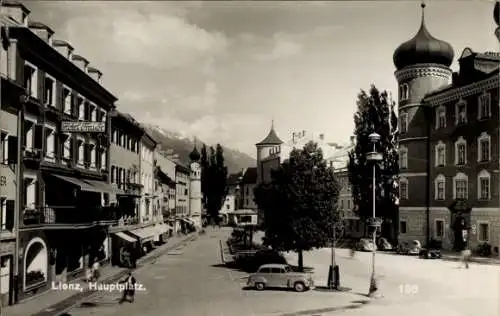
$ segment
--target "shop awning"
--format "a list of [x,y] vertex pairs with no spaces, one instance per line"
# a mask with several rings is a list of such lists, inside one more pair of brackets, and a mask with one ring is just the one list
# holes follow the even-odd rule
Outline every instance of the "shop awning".
[[153,225],[148,227],[142,228],[130,231],[130,233],[136,236],[140,239],[141,242],[145,242],[153,240],[155,236],[157,233]]
[[72,184],[80,188],[81,191],[92,192],[100,193],[103,191],[96,187],[95,187],[88,183],[78,179],[70,177],[59,175],[54,174],[55,177]]
[[158,233],[159,234],[163,234],[167,233],[170,229],[174,229],[171,226],[163,223],[159,224],[158,223],[155,227]]
[[100,192],[105,193],[112,194],[116,191],[111,187],[111,185],[102,181],[90,180],[85,180],[85,182],[86,182],[99,189],[100,189]]
[[133,243],[137,241],[136,239],[122,232],[118,232],[114,234],[116,235],[116,236],[123,240],[128,242]]

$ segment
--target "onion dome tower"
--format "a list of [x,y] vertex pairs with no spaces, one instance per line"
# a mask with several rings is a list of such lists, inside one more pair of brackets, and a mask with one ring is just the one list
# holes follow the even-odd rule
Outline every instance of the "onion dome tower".
[[[393,54],[393,61],[396,68],[395,75],[399,88],[398,102],[399,122],[399,147],[401,160],[404,160],[405,164],[400,163],[400,186],[406,184],[408,196],[400,198],[399,213],[400,217],[407,217],[409,221],[417,221],[409,224],[418,226],[425,225],[420,219],[425,218],[425,206],[428,200],[427,192],[428,182],[433,183],[428,174],[428,167],[433,159],[430,155],[427,144],[428,136],[428,123],[433,124],[432,114],[435,110],[428,109],[429,105],[423,104],[424,97],[428,94],[451,83],[452,71],[449,67],[453,63],[454,51],[450,44],[431,35],[425,24],[425,3],[421,3],[422,10],[420,27],[415,36],[398,47]],[[422,234],[419,239],[426,239]]]
[[189,166],[190,171],[189,184],[189,211],[190,217],[193,222],[196,229],[201,229],[202,226],[201,222],[202,204],[201,179],[201,167],[199,161],[201,157],[197,149],[196,140],[192,152],[188,155],[191,162]]
[[193,149],[189,155],[189,157],[190,161],[194,162],[198,162],[200,160],[201,156],[199,152],[198,151],[196,144],[195,144]]
[[274,129],[274,121],[272,121],[270,130],[267,136],[260,142],[256,144],[257,152],[257,183],[260,183],[262,179],[262,161],[267,159],[273,156],[279,155],[281,152],[281,146],[283,142],[277,135]]

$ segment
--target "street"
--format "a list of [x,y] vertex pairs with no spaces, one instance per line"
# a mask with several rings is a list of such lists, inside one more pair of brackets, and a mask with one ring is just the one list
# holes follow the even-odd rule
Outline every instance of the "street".
[[[364,297],[368,288],[371,253],[358,253],[355,259],[348,258],[348,251],[343,249],[337,250],[336,258],[341,270],[341,285],[352,289],[347,292],[332,293],[315,290],[304,293],[297,293],[285,291],[268,291],[260,292],[243,289],[247,274],[220,266],[219,240],[228,237],[230,230],[224,228],[219,231],[210,231],[182,249],[170,252],[135,272],[138,283],[143,284],[146,290],[137,292],[135,303],[118,304],[119,292],[103,292],[72,309],[69,314],[73,316],[98,315],[243,315],[277,315],[281,316],[346,314],[353,315],[420,315],[424,309],[427,316],[438,315],[474,315],[489,316],[498,315],[498,289],[499,267],[473,264],[469,270],[461,269],[458,262],[435,261],[385,254],[377,254],[377,267],[380,289],[384,297],[373,300]],[[326,284],[330,253],[330,249],[321,249],[304,254],[304,264],[315,268],[315,282],[320,286]],[[287,254],[290,264],[296,264],[296,254]]]

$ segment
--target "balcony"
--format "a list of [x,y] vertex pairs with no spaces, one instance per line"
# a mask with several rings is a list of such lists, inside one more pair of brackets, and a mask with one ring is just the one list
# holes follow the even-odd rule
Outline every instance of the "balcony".
[[87,208],[84,213],[76,207],[72,206],[67,206],[63,207],[45,207],[34,209],[25,209],[22,214],[22,224],[24,229],[33,229],[37,228],[50,229],[82,229],[95,226],[112,225],[118,222],[112,216],[111,212],[106,211],[106,208],[98,207],[91,210]]
[[127,183],[124,190],[126,194],[131,195],[141,196],[141,191],[143,186],[140,184],[134,183],[128,182],[130,183]]

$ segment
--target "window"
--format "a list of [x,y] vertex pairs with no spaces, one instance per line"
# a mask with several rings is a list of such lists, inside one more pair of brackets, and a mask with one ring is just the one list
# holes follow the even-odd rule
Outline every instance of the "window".
[[184,189],[184,195],[186,195],[187,197],[188,193],[188,189]]
[[94,169],[96,168],[96,164],[97,156],[96,157],[97,152],[96,148],[96,144],[92,143],[89,146],[90,164],[90,168]]
[[55,159],[56,138],[55,135],[55,128],[51,128],[47,127],[45,128],[46,152],[45,157],[50,159],[47,160]]
[[444,232],[445,224],[444,220],[438,219],[436,219],[435,222],[435,235],[434,237],[438,239],[442,239],[444,236]]
[[486,200],[490,199],[490,175],[488,171],[484,170],[482,170],[478,175],[478,199],[482,200]]
[[406,100],[409,98],[409,89],[408,84],[405,83],[400,86],[400,99],[401,101]]
[[464,100],[460,100],[456,105],[456,119],[455,121],[456,125],[462,124],[466,124],[467,122],[467,106],[465,101]]
[[468,178],[465,174],[461,173],[458,173],[454,178],[454,198],[457,199],[467,199],[468,195]]
[[7,77],[10,77],[9,68],[8,63],[9,65],[9,54],[8,47],[6,50],[3,45],[0,45],[0,73]]
[[401,145],[399,156],[399,165],[400,169],[404,169],[408,168],[408,151],[406,147],[402,146]]
[[70,160],[71,156],[71,139],[70,134],[64,134],[61,136],[61,140],[63,149],[63,161],[64,159],[67,163]]
[[63,112],[69,115],[71,115],[72,107],[72,94],[69,88],[65,87],[64,89],[63,87]]
[[485,222],[480,222],[478,226],[478,241],[483,242],[489,242],[489,223]]
[[342,200],[340,200],[340,209],[344,209],[344,201]]
[[2,164],[8,164],[9,160],[9,138],[7,133],[3,132],[1,132],[0,135],[0,140],[1,144],[0,149],[0,157],[1,161],[0,162]]
[[101,152],[101,170],[106,170],[107,168],[107,160],[106,162],[107,157],[105,149]]
[[111,172],[110,177],[111,177],[110,179],[111,183],[115,183],[116,179],[115,172],[116,167],[115,166],[111,166]]
[[85,119],[85,103],[83,98],[79,97],[77,99],[78,118],[78,119],[84,121]]
[[490,94],[486,92],[479,96],[478,101],[479,108],[478,111],[478,119],[485,119],[490,117],[491,115],[491,99]]
[[485,132],[483,132],[478,139],[478,162],[486,162],[490,160],[491,158],[491,146],[490,148],[491,141],[491,137]]
[[438,175],[435,180],[435,199],[438,200],[445,200],[445,188],[446,180],[444,176],[442,175]]
[[465,165],[467,161],[466,157],[467,155],[467,143],[465,139],[464,139],[461,135],[455,143],[455,164],[458,165]]
[[26,151],[33,151],[34,133],[34,129],[35,125],[34,122],[25,119],[24,124],[24,133],[23,144]]
[[1,229],[4,230],[12,230],[14,226],[14,219],[15,201],[13,200],[9,200],[3,197],[0,197],[1,222]]
[[445,166],[446,160],[446,146],[443,142],[439,141],[437,145],[435,147],[435,161],[436,161],[435,165],[438,166]]
[[401,178],[400,181],[399,185],[400,193],[400,198],[403,199],[408,199],[408,180],[405,178]]
[[84,160],[85,156],[84,143],[83,139],[79,139],[78,142],[78,151],[77,164],[80,166],[84,166]]
[[446,126],[446,110],[444,107],[440,107],[435,111],[437,111],[436,116],[436,129],[443,128],[447,127]]
[[27,63],[25,63],[24,68],[24,87],[26,91],[31,97],[38,98],[37,91],[38,86],[37,77],[37,71],[36,67]]
[[48,76],[45,77],[45,81],[44,88],[45,86],[44,99],[45,105],[55,107],[56,93],[55,84],[55,80]]
[[408,118],[408,114],[406,113],[401,113],[400,120],[400,127],[401,133],[405,133],[407,132],[408,124],[407,120]]
[[347,200],[347,209],[351,209],[351,200]]
[[35,209],[36,197],[36,180],[28,177],[29,178],[24,178],[24,207],[28,209]]
[[401,220],[399,224],[399,228],[400,228],[399,230],[400,234],[406,234],[407,232],[407,224],[405,220]]
[[102,122],[106,122],[107,118],[107,116],[106,112],[102,112],[101,121]]

